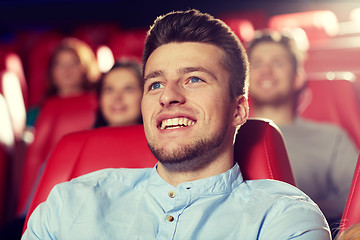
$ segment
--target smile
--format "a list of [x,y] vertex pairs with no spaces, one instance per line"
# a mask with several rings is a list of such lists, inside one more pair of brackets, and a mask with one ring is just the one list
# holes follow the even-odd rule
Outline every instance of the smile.
[[173,129],[185,127],[191,126],[195,124],[195,121],[189,120],[191,119],[186,118],[182,117],[184,118],[176,118],[166,119],[161,122],[161,126],[160,128],[161,130],[168,129]]

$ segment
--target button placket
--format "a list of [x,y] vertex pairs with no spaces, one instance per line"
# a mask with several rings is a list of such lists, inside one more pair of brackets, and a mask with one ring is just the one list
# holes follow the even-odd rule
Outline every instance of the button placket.
[[176,194],[175,191],[172,190],[168,192],[168,196],[171,198],[175,198]]
[[167,214],[166,219],[168,222],[173,222],[174,221],[174,217],[170,215],[168,215]]

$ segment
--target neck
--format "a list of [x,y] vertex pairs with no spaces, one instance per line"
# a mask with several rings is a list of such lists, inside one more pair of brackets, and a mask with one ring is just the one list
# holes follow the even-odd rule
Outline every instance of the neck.
[[280,125],[290,124],[294,122],[295,118],[295,114],[293,109],[292,104],[282,104],[284,105],[276,106],[269,105],[259,106],[254,106],[253,108],[253,112],[252,116],[258,118],[266,118],[272,120],[275,124]]
[[157,170],[160,176],[167,182],[175,187],[181,183],[186,182],[193,181],[210,177],[220,174],[227,171],[233,167],[234,163],[234,154],[233,156],[234,149],[232,144],[230,151],[226,151],[221,154],[215,159],[205,166],[199,169],[183,172],[179,172],[173,171],[169,169],[159,161],[158,164]]
[[77,89],[72,88],[70,89],[61,89],[63,90],[59,91],[59,94],[58,95],[62,97],[69,97],[79,95],[83,93],[84,91],[80,88],[75,88]]

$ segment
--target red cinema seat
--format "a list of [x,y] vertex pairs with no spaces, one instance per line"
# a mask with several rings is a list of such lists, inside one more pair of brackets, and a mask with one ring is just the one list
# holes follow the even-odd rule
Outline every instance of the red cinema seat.
[[342,217],[339,231],[340,233],[342,232],[354,224],[359,223],[360,221],[360,154],[359,156],[356,168],[353,177],[352,183],[345,207]]
[[299,106],[299,114],[303,117],[317,121],[333,123],[343,128],[353,140],[359,149],[360,147],[360,104],[359,97],[357,94],[356,88],[353,82],[346,80],[309,80],[307,88],[304,92],[303,97]]
[[87,43],[91,48],[94,52],[96,50],[98,46],[102,45],[107,44],[110,38],[113,34],[118,32],[120,31],[120,27],[116,24],[109,23],[103,24],[105,23],[93,23],[91,24],[83,24],[78,26],[74,28],[72,32],[72,36],[81,40]]
[[[157,161],[149,150],[142,125],[112,128],[103,128],[76,133],[65,136],[54,149],[50,156],[38,186],[26,217],[26,221],[38,204],[45,201],[51,189],[57,184],[90,172],[105,168],[133,168],[154,167]],[[237,136],[235,147],[235,160],[239,162],[242,173],[245,179],[262,179],[267,178],[281,180],[289,183],[295,185],[288,157],[282,137],[279,131],[272,123],[262,120],[250,119],[241,127]],[[26,228],[26,222],[24,228]]]
[[37,34],[37,38],[29,47],[27,58],[25,58],[24,66],[26,66],[27,78],[28,87],[29,99],[28,103],[30,107],[39,104],[45,96],[47,82],[48,80],[47,72],[51,56],[54,50],[63,38],[63,35],[57,32],[42,32]]
[[20,214],[24,212],[42,167],[46,160],[51,150],[64,135],[74,132],[89,129],[91,129],[95,120],[97,105],[96,94],[90,93],[77,96],[64,98],[58,97],[54,97],[46,101],[42,107],[38,118],[35,125],[34,141],[29,146],[26,153],[21,182],[19,196],[19,200],[17,210],[17,214]]
[[325,10],[318,10],[316,11],[308,11],[291,13],[281,14],[273,16],[269,19],[268,24],[269,28],[280,31],[297,28],[301,28],[305,30],[310,41],[320,39],[328,38],[336,35],[339,31],[339,23],[337,18],[333,11]]
[[146,29],[137,29],[135,30],[119,32],[116,32],[110,37],[109,42],[109,47],[112,51],[114,55],[115,59],[126,58],[132,58],[140,61],[142,56],[146,34]]

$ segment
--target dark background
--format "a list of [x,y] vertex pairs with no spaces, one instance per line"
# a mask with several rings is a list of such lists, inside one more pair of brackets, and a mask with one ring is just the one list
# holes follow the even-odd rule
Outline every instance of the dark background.
[[246,12],[256,10],[264,12],[266,16],[272,16],[277,14],[304,11],[313,10],[333,10],[341,22],[348,20],[348,15],[352,8],[360,7],[360,0],[202,0],[194,1],[186,0],[180,1],[163,0],[147,1],[125,0],[29,0],[13,0],[11,1],[0,1],[0,36],[5,37],[17,31],[25,30],[51,28],[60,28],[64,29],[72,27],[79,24],[105,22],[114,22],[121,25],[124,28],[131,28],[148,27],[157,16],[173,10],[185,10],[191,8],[199,9],[200,11],[207,12],[218,17],[222,15],[235,12],[240,14]]

